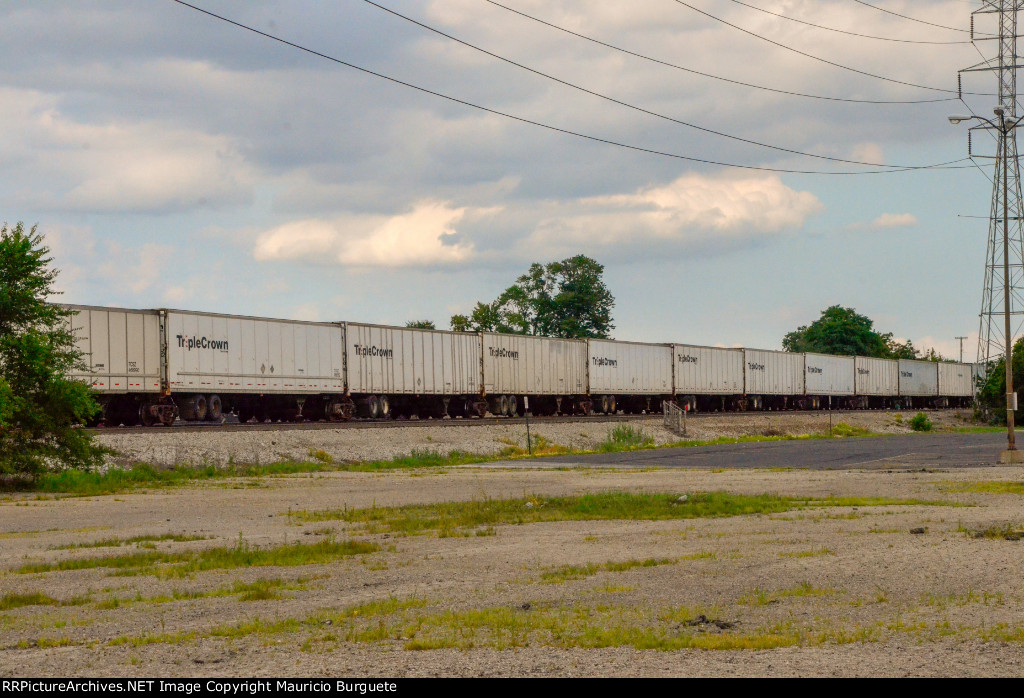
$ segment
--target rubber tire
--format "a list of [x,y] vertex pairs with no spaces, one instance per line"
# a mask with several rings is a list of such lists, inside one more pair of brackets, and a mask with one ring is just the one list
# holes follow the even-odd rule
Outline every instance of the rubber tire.
[[380,404],[377,396],[372,395],[366,398],[367,410],[369,418],[375,420],[379,418],[380,414]]
[[188,398],[189,408],[182,413],[190,416],[185,418],[190,421],[204,421],[207,413],[207,405],[206,398],[201,395],[195,395]]
[[221,398],[217,395],[210,395],[206,400],[207,407],[206,412],[206,421],[218,423],[223,419],[223,407]]
[[608,396],[609,408],[609,413],[614,415],[616,412],[616,401],[615,396]]
[[391,419],[391,408],[389,398],[385,395],[378,396],[378,401],[380,418],[385,419]]

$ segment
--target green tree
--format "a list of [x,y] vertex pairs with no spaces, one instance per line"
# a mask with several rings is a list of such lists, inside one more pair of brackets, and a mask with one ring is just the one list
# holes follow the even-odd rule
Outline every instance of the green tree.
[[99,407],[86,384],[66,378],[74,368],[84,368],[72,334],[69,311],[47,301],[56,294],[53,287],[58,272],[52,269],[48,249],[34,226],[28,233],[20,223],[10,229],[5,223],[0,230],[0,475],[34,478],[45,470],[72,467],[88,468],[100,464],[104,450],[93,443],[88,433],[75,427],[97,414]]
[[822,311],[820,318],[807,326],[801,326],[796,330],[785,335],[781,345],[786,351],[797,352],[811,352],[841,355],[850,355],[874,357],[886,357],[890,351],[886,343],[891,339],[891,335],[883,335],[875,330],[871,319],[864,315],[858,313],[852,308],[843,308],[837,304]]
[[918,359],[919,353],[910,340],[903,342],[898,342],[892,338],[892,333],[888,333],[884,336],[886,339],[886,344],[888,352],[883,358],[900,359]]
[[488,331],[570,338],[608,338],[613,327],[611,313],[615,300],[602,279],[604,266],[583,254],[546,264],[535,263],[492,303],[478,302],[470,315],[454,315],[451,319],[452,330],[460,331]]
[[922,352],[916,349],[910,340],[901,343],[894,338],[893,333],[881,333],[876,330],[872,320],[850,308],[834,305],[822,311],[819,319],[785,335],[781,344],[786,351],[849,355],[894,359],[925,359],[935,361],[948,361],[933,349]]
[[[1005,424],[1006,396],[1005,359],[1001,357],[988,365],[986,377],[978,392],[978,401],[981,405],[992,408],[994,414]],[[1024,388],[1024,347],[1024,336],[1014,343],[1012,364],[1013,384],[1018,395],[1018,404],[1022,402],[1020,398],[1021,388]],[[1021,411],[1015,411],[1015,417],[1021,417]]]
[[407,328],[420,329],[428,329],[432,330],[436,329],[435,323],[430,320],[413,320],[411,321],[407,321],[405,325]]

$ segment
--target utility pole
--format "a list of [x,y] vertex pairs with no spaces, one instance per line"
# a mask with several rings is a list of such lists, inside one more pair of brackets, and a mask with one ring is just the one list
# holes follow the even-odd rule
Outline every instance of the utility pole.
[[959,362],[963,364],[963,341],[968,338],[964,336],[958,336],[954,338],[959,340]]
[[[1013,337],[1020,333],[1024,309],[1024,235],[1022,229],[1024,210],[1015,130],[1024,117],[1017,115],[1016,73],[1019,67],[1017,48],[1017,15],[1024,5],[1024,0],[981,0],[981,7],[971,13],[971,40],[975,43],[996,41],[998,46],[997,55],[960,72],[963,73],[988,72],[996,75],[998,104],[993,110],[995,121],[975,114],[949,118],[952,123],[973,119],[984,123],[970,129],[986,131],[995,137],[997,145],[996,154],[988,157],[995,160],[985,274],[980,321],[977,360],[989,376],[998,358],[1004,358],[1006,373],[1007,449],[1002,453],[1001,462],[1024,463],[1024,453],[1016,450],[1014,428],[1014,411],[1018,404],[1013,386],[1012,365]],[[982,20],[986,26],[995,18],[997,25],[992,32],[976,34],[976,19]],[[963,98],[961,74],[958,78],[961,102]],[[980,157],[971,152],[971,141],[968,137],[968,152],[971,157]]]

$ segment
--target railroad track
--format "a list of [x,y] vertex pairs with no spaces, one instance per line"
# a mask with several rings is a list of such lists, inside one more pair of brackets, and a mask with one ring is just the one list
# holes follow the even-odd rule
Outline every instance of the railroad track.
[[[405,419],[384,421],[356,420],[345,422],[267,423],[239,423],[228,420],[219,424],[209,423],[179,423],[170,427],[161,426],[153,427],[103,427],[86,429],[91,433],[136,435],[168,433],[275,431],[331,430],[340,429],[375,429],[445,427],[472,427],[502,425],[525,425],[528,421],[533,424],[608,423],[640,420],[653,422],[663,420],[662,414],[632,415],[609,415],[532,417],[528,420],[522,417],[509,418],[505,417],[438,419]],[[776,415],[828,416],[829,410],[806,411],[788,410],[784,411],[745,412],[702,412],[688,413],[687,419],[704,419],[713,417],[736,418],[762,416],[769,418]],[[874,410],[831,410],[832,415],[855,414],[878,411]],[[944,408],[940,409],[915,409],[911,412],[941,413],[954,411],[961,408]]]

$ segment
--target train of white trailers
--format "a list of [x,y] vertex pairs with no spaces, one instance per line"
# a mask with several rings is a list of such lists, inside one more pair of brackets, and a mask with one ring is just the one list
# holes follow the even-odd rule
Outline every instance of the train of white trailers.
[[344,421],[354,418],[516,416],[528,411],[534,415],[659,412],[666,400],[692,411],[853,409],[967,406],[974,397],[974,367],[969,364],[723,348],[671,343],[658,344],[596,339],[584,340],[490,333],[462,333],[345,322],[305,322],[164,309],[142,310],[70,305],[74,335],[89,371],[73,375],[93,387],[104,410],[100,421],[109,425],[149,425],[215,421],[232,412],[241,421]]

